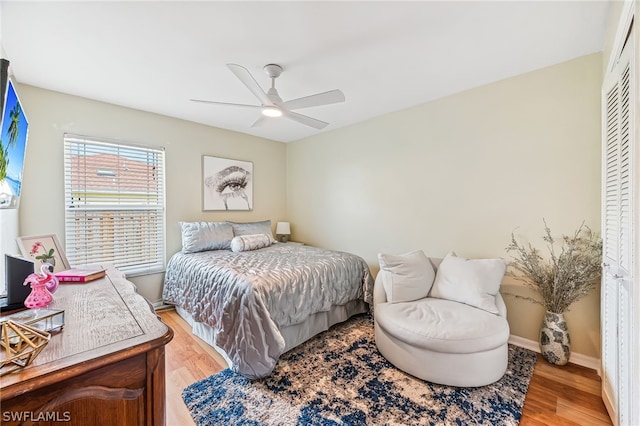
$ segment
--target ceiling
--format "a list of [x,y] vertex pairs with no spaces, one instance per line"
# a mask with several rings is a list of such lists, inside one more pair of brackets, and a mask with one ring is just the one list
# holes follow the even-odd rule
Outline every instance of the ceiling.
[[[17,82],[285,142],[336,129],[502,79],[602,50],[609,3],[598,1],[498,1],[435,1],[385,2],[375,1],[329,2],[325,1],[253,2],[178,1],[104,2],[90,1],[41,2],[1,0],[1,42]],[[347,98],[344,103],[308,108],[298,112],[331,123],[324,130],[317,130],[283,118],[271,119],[256,127],[250,127],[257,117],[254,110],[190,102],[192,98],[259,105],[256,99],[225,65],[230,62],[245,66],[265,91],[271,82],[262,69],[265,64],[277,63],[285,69],[275,84],[284,101],[334,89],[341,89]]]

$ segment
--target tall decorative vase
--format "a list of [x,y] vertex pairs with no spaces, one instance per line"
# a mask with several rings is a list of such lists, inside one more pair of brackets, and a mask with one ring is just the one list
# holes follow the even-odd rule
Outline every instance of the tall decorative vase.
[[563,314],[546,311],[540,333],[540,348],[542,356],[549,362],[556,365],[564,365],[568,363],[570,355],[570,339],[567,324]]

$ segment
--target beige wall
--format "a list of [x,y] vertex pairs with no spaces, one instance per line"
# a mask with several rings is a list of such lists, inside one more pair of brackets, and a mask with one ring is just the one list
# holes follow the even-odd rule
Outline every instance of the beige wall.
[[[180,249],[179,220],[291,220],[293,239],[335,249],[354,252],[364,257],[376,273],[378,251],[398,253],[420,248],[432,256],[444,256],[450,249],[465,257],[507,256],[504,250],[514,229],[517,235],[539,245],[544,216],[556,234],[572,232],[582,221],[599,230],[600,214],[600,89],[602,74],[602,57],[596,54],[478,88],[363,123],[285,144],[23,85],[17,87],[31,124],[20,213],[20,235],[55,232],[64,239],[62,135],[67,132],[166,147],[167,158],[167,256]],[[201,156],[205,154],[253,161],[256,175],[253,212],[218,213],[201,211]],[[596,292],[574,306],[568,316],[574,352],[599,357],[599,299]],[[527,302],[507,298],[512,333],[536,341],[543,309]],[[141,293],[154,302],[160,299],[162,275],[133,278]],[[530,291],[506,280],[502,291],[531,295]]]
[[[286,146],[282,143],[135,110],[24,85],[18,85],[17,89],[30,125],[24,174],[23,191],[20,208],[20,235],[56,233],[64,245],[64,202],[63,133],[71,133],[164,147],[166,151],[166,248],[167,258],[182,248],[178,221],[194,221],[198,220],[217,221],[229,220],[244,221],[270,219],[274,222],[286,218]],[[202,154],[254,162],[254,210],[250,212],[202,212],[201,175]],[[140,293],[152,301],[160,301],[163,274],[131,278]]]
[[[293,239],[325,247],[353,252],[363,256],[377,272],[377,252],[400,253],[422,248],[429,256],[443,256],[451,250],[464,257],[505,257],[511,232],[542,247],[543,218],[547,219],[555,235],[571,233],[584,221],[595,230],[600,229],[600,89],[602,77],[602,55],[595,54],[484,86],[349,127],[328,132],[287,145],[288,217],[292,224]],[[573,306],[567,317],[575,353],[599,358],[599,295],[595,292]],[[531,303],[506,297],[512,334],[536,341],[543,312],[542,308]],[[506,280],[501,291],[530,295],[531,291]]]

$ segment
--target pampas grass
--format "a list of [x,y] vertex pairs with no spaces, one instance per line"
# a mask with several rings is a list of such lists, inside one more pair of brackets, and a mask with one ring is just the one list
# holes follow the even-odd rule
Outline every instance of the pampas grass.
[[514,297],[525,299],[544,306],[548,311],[555,313],[564,313],[570,305],[582,298],[595,288],[601,273],[602,249],[602,241],[597,233],[593,232],[589,227],[582,223],[572,236],[562,235],[559,254],[557,249],[558,242],[553,238],[547,223],[543,219],[545,232],[543,239],[547,244],[550,258],[544,260],[539,251],[530,244],[520,244],[512,232],[511,237],[511,243],[506,249],[514,259],[510,265],[516,272],[509,270],[508,275],[528,286],[540,294],[542,300],[519,296]]

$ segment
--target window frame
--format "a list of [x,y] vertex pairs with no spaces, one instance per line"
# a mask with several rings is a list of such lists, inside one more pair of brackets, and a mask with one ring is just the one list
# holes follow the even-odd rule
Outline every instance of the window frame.
[[[72,267],[88,264],[112,264],[129,276],[147,275],[164,272],[166,264],[166,181],[165,151],[163,147],[64,133],[64,178],[65,240],[66,252]],[[102,167],[106,170],[95,169],[100,166],[86,161],[92,156],[103,155],[115,162],[115,167]],[[72,158],[79,155],[82,159],[83,166],[72,171]],[[113,182],[113,189],[105,186],[106,178]],[[96,170],[94,174],[88,170]]]

